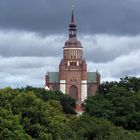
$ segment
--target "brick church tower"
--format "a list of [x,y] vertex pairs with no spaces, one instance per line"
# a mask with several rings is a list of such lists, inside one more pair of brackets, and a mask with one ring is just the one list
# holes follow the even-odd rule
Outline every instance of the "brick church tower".
[[74,14],[72,10],[71,24],[70,22],[69,27],[69,39],[65,42],[65,46],[63,48],[63,58],[60,63],[59,69],[60,79],[60,90],[68,95],[69,95],[78,101],[79,103],[84,100],[87,96],[87,65],[84,59],[83,58],[83,48],[81,45],[80,41],[78,41],[76,35],[77,35],[76,22],[75,24]]
[[95,94],[100,83],[100,74],[97,72],[87,72],[87,65],[85,60],[83,56],[83,48],[80,41],[77,38],[77,26],[75,21],[74,14],[73,10],[72,9],[71,21],[69,25],[69,37],[65,44],[63,48],[63,57],[60,63],[59,68],[59,72],[49,72],[46,76],[45,80],[46,82],[46,87],[44,87],[48,90],[50,89],[55,90],[59,90],[75,99],[77,103],[77,111],[80,111],[80,106],[81,104],[87,96],[90,96]]

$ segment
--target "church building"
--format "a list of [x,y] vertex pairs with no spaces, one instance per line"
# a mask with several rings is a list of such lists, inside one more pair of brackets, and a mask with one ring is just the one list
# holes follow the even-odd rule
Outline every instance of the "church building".
[[[87,96],[90,96],[95,95],[96,92],[100,83],[100,74],[97,72],[87,72],[87,66],[86,61],[83,56],[83,48],[80,41],[77,38],[77,26],[76,24],[73,9],[72,11],[71,20],[69,26],[69,37],[65,44],[63,48],[63,57],[61,61],[60,62],[59,68],[59,72],[48,72],[46,76],[45,77],[45,88],[48,90],[59,90],[75,99],[77,101],[77,105],[79,105],[85,100]],[[79,111],[80,109],[79,107],[79,109],[77,108]]]

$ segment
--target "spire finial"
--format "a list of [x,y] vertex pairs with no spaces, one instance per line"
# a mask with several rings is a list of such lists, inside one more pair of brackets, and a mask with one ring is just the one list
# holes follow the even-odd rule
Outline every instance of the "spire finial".
[[69,25],[70,29],[69,30],[69,36],[70,38],[75,37],[76,37],[76,32],[77,32],[75,20],[74,15],[74,5],[72,5],[72,10],[71,21]]
[[71,23],[75,23],[74,12],[74,5],[72,5],[72,14],[71,19]]

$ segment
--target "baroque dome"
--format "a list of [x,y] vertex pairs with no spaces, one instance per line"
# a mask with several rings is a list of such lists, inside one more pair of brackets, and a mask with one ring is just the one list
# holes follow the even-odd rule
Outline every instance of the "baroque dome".
[[77,38],[69,38],[65,43],[64,49],[65,48],[70,48],[68,47],[75,48],[82,48],[81,43],[78,39],[77,41]]

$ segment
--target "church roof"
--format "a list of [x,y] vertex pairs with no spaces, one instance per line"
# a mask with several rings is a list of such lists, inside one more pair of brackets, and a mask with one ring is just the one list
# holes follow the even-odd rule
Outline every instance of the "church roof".
[[[49,83],[59,83],[60,82],[59,79],[59,72],[48,72],[49,79]],[[97,81],[97,73],[95,72],[87,72],[87,82],[90,83],[96,83]]]
[[87,82],[90,83],[96,83],[97,81],[97,73],[95,72],[87,72]]
[[78,39],[77,41],[77,38],[69,38],[65,43],[64,49],[65,48],[71,48],[69,47],[74,48],[82,48],[81,43]]
[[48,72],[49,80],[50,83],[59,83],[59,72]]

